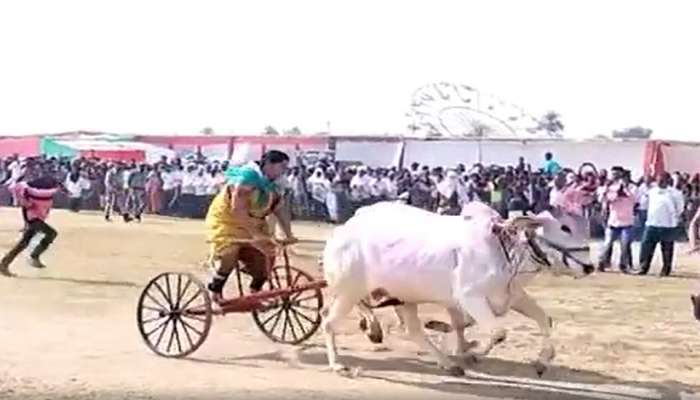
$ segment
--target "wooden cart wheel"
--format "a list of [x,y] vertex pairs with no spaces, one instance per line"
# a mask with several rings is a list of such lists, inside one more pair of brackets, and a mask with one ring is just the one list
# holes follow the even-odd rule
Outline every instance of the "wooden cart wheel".
[[207,289],[194,275],[187,273],[173,273],[169,272],[158,275],[149,282],[141,294],[137,308],[137,322],[140,334],[148,347],[158,355],[171,358],[177,358],[184,357],[194,352],[203,344],[209,333],[212,321],[212,312],[211,301]]
[[[261,331],[274,342],[288,344],[300,344],[312,336],[319,329],[321,322],[321,310],[323,306],[323,297],[320,289],[310,289],[265,301],[265,307],[252,312],[253,319]],[[287,266],[278,266],[272,269],[270,278],[263,289],[282,289],[311,283],[315,280],[304,271],[290,266],[287,274]]]

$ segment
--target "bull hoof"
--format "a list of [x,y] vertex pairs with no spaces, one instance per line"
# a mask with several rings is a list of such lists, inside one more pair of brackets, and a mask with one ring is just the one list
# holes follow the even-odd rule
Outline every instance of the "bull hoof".
[[367,336],[372,343],[377,344],[381,344],[383,341],[383,335],[382,331],[380,331],[376,332],[368,333]]
[[367,321],[365,318],[361,318],[359,322],[359,326],[360,330],[364,332],[365,331],[368,329],[367,325]]
[[547,370],[547,366],[543,363],[541,361],[537,361],[535,362],[534,363],[534,367],[537,374],[538,378],[541,378],[546,371]]
[[352,375],[352,369],[348,367],[343,365],[338,364],[331,367],[332,371],[340,376],[349,377]]
[[468,354],[463,357],[463,358],[466,363],[472,364],[476,364],[479,362],[479,358],[476,355],[472,354]]
[[465,376],[465,372],[463,368],[459,366],[452,366],[448,368],[447,367],[447,371],[450,376],[455,377],[461,377]]
[[444,322],[432,320],[425,323],[424,326],[427,329],[436,331],[444,333],[450,333],[452,330],[452,326]]

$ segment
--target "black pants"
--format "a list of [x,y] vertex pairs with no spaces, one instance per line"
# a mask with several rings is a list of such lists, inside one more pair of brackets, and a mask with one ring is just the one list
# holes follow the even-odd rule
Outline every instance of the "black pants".
[[642,237],[640,253],[640,274],[645,274],[649,271],[657,243],[661,242],[661,247],[663,267],[661,271],[661,276],[668,276],[671,272],[674,250],[674,241],[676,233],[676,228],[667,228],[646,226]]
[[79,212],[81,207],[82,201],[81,197],[77,197],[77,198],[72,197],[70,198],[69,199],[69,207],[70,211],[75,212]]
[[5,256],[2,260],[3,263],[9,264],[23,251],[28,247],[31,241],[36,235],[40,233],[44,235],[42,239],[32,252],[30,256],[35,259],[38,259],[42,253],[46,251],[51,244],[57,237],[57,231],[43,221],[38,219],[34,219],[27,222],[25,229],[20,240]]

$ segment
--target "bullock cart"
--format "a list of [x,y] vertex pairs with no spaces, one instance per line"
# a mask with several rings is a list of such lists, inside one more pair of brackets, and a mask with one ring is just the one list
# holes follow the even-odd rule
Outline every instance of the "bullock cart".
[[299,344],[310,338],[320,328],[323,303],[322,289],[326,286],[325,280],[315,280],[311,275],[291,265],[286,244],[278,243],[279,256],[274,259],[283,260],[281,264],[271,266],[268,272],[268,279],[261,291],[251,294],[243,281],[248,277],[239,265],[231,274],[237,282],[229,282],[229,286],[235,283],[237,295],[218,303],[213,303],[206,287],[194,274],[182,272],[164,272],[154,277],[144,288],[139,298],[137,308],[137,325],[141,336],[150,350],[159,355],[170,358],[180,358],[192,354],[203,344],[209,334],[214,316],[235,313],[250,313],[254,322],[262,333],[274,342],[288,344]]

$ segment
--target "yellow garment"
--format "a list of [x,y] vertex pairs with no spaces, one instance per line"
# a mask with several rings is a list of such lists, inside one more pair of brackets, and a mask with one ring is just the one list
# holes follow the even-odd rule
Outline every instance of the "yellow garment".
[[[231,186],[225,186],[213,200],[209,207],[205,222],[207,230],[207,241],[211,246],[212,256],[219,256],[235,247],[237,241],[253,239],[251,232],[257,235],[261,235],[272,238],[270,229],[265,217],[272,212],[271,208],[277,201],[277,195],[270,195],[266,204],[260,206],[258,200],[260,193],[256,188],[251,194],[248,200],[249,215],[253,218],[242,219],[233,214],[231,207]],[[274,248],[266,248],[264,253],[274,256]]]

